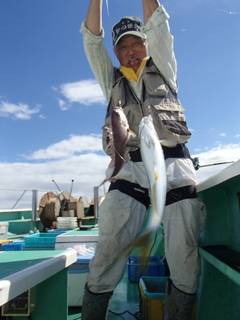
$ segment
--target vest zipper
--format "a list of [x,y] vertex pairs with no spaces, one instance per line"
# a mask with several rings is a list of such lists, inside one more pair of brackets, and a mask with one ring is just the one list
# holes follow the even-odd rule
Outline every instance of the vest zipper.
[[145,115],[142,104],[141,100],[140,100],[134,91],[130,84],[128,85],[130,90],[132,94],[136,100],[138,104],[140,107],[141,113],[142,111],[142,116],[144,117]]

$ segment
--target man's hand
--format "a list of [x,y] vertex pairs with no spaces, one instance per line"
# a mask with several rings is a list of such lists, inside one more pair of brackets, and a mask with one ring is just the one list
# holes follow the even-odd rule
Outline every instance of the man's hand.
[[102,0],[90,0],[90,2],[86,19],[85,24],[88,30],[94,34],[98,36],[99,35],[101,35],[102,31]]
[[148,20],[152,15],[156,9],[160,6],[160,4],[158,0],[142,0],[143,7],[144,23],[146,24]]

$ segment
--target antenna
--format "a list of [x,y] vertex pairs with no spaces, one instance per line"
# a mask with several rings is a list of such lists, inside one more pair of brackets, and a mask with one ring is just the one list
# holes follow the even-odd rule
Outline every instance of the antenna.
[[65,200],[66,200],[66,198],[63,191],[62,191],[54,179],[52,179],[53,184],[54,183],[58,190],[62,195]]
[[55,185],[60,193],[61,192],[62,192],[60,188],[54,179],[52,179],[52,181]]
[[70,194],[69,196],[71,197],[72,192],[73,188],[74,179],[71,180]]

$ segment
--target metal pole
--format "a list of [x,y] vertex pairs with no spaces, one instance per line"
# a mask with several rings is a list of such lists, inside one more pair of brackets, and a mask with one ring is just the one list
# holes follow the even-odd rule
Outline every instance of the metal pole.
[[32,190],[32,220],[34,224],[35,228],[36,227],[37,215],[37,209],[38,195],[38,191],[36,190]]
[[99,202],[98,195],[99,197],[98,190],[99,190],[98,186],[96,186],[93,188],[94,194],[94,215],[97,220],[98,218],[98,207],[99,205],[98,200]]

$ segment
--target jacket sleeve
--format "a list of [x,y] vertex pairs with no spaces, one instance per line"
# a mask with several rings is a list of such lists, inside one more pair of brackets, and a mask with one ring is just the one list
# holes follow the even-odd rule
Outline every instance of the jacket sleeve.
[[175,92],[177,91],[177,65],[175,57],[174,50],[173,41],[174,39],[170,31],[169,23],[168,22],[169,16],[163,6],[157,8],[144,27],[144,32],[146,33],[148,41],[148,46],[149,54],[151,57],[166,81]]
[[88,60],[90,66],[95,77],[99,84],[108,103],[110,99],[112,87],[113,79],[113,65],[103,44],[104,34],[97,36],[90,32],[85,25],[84,21],[81,26],[81,32],[83,36],[83,43],[86,56]]

